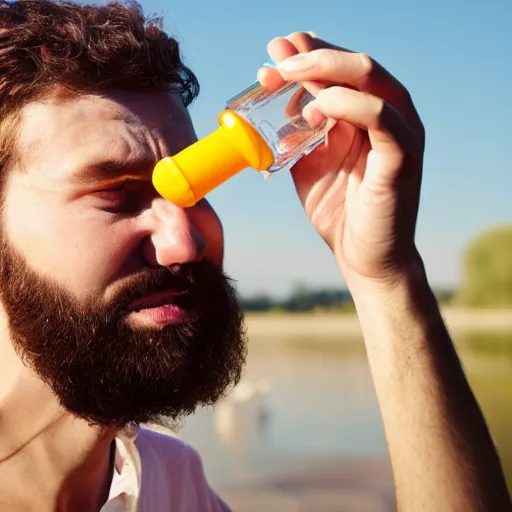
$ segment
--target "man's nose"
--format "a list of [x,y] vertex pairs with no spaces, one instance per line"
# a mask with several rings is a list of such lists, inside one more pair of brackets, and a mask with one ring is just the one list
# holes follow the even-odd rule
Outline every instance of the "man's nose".
[[157,198],[152,203],[151,212],[153,228],[151,235],[144,241],[143,254],[145,262],[148,266],[155,268],[160,266],[167,267],[174,265],[201,261],[204,257],[207,250],[207,244],[206,239],[192,220],[192,209],[183,209],[161,198]]

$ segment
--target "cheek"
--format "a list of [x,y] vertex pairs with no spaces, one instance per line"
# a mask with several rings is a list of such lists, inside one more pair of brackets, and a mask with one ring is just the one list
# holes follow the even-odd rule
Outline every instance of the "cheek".
[[101,294],[129,256],[129,251],[133,249],[133,238],[130,234],[130,221],[126,219],[117,222],[109,221],[109,216],[101,212],[76,212],[71,208],[49,208],[47,203],[44,208],[36,208],[33,203],[15,218],[11,215],[6,223],[9,239],[16,249],[23,255],[34,270],[49,277],[67,289],[78,298]]
[[206,259],[222,267],[224,256],[224,236],[222,224],[215,211],[207,200],[203,198],[196,206],[192,208],[193,212],[194,222],[204,237],[207,243],[207,248]]

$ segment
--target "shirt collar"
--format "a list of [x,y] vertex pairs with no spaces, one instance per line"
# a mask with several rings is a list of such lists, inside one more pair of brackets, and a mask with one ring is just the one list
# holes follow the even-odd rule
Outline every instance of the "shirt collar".
[[139,427],[127,427],[118,433],[115,439],[115,459],[113,476],[108,499],[100,512],[136,512],[140,494],[141,469],[141,465],[139,453],[135,445],[135,441],[139,432]]

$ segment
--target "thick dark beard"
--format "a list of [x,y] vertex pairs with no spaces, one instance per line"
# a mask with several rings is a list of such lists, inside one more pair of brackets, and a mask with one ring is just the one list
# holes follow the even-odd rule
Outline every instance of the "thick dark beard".
[[[109,305],[99,305],[97,300],[80,305],[66,290],[35,272],[9,242],[4,239],[0,241],[0,297],[8,318],[11,337],[15,349],[27,366],[34,370],[53,391],[65,409],[92,424],[120,428],[132,424],[177,422],[195,411],[197,407],[214,405],[239,381],[246,357],[247,345],[243,316],[235,289],[223,272],[208,262],[186,264],[173,269],[145,270],[132,279]],[[198,321],[186,324],[171,324],[159,329],[131,328],[126,321],[126,305],[136,297],[166,286],[185,288],[189,291],[188,297],[200,311]]]

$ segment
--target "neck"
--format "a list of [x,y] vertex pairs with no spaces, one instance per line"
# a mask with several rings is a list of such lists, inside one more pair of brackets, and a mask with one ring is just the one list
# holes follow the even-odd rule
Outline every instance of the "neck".
[[49,388],[40,381],[20,360],[3,336],[0,342],[0,509],[4,512],[11,512],[22,510],[44,512],[97,512],[107,499],[113,469],[110,458],[110,448],[116,433],[112,430],[92,426],[64,411]]

